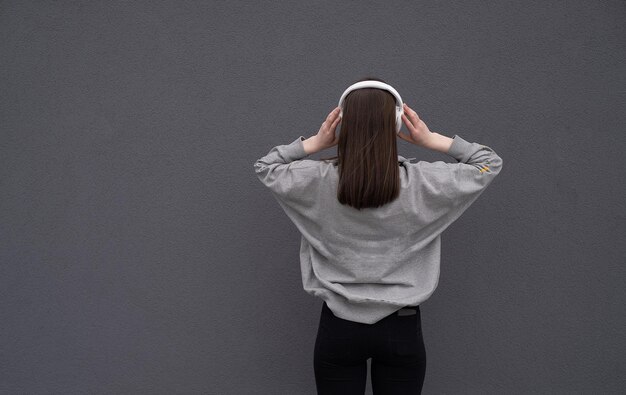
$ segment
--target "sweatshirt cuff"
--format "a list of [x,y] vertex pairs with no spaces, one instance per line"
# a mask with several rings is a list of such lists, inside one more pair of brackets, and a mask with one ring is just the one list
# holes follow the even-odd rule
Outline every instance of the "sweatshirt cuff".
[[460,162],[466,162],[470,157],[473,151],[473,144],[463,139],[459,135],[455,134],[453,137],[453,141],[447,153],[449,155],[453,157]]
[[284,154],[289,162],[290,161],[298,160],[309,156],[304,149],[303,141],[306,139],[303,135],[298,137],[291,143],[286,145],[285,148]]

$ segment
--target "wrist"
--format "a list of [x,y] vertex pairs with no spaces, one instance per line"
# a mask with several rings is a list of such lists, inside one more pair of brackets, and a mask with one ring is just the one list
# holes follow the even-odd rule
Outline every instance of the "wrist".
[[320,150],[318,142],[315,135],[303,140],[303,145],[304,149],[307,154],[312,154],[317,152]]
[[427,149],[434,150],[437,145],[437,133],[435,132],[429,132],[428,134],[424,135],[422,139],[418,144],[420,146]]
[[453,140],[452,138],[442,135],[436,132],[431,132],[425,143],[425,147],[432,150],[444,153],[447,153]]

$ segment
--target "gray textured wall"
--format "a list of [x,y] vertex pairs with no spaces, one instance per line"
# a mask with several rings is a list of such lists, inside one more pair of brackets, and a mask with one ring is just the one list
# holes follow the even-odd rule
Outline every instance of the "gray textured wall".
[[[175,2],[0,2],[1,57],[0,238],[0,392],[5,393],[105,393],[314,394],[313,347],[322,302],[303,292],[298,257],[299,233],[254,175],[252,163],[275,145],[314,134],[345,88],[358,77],[373,73],[392,84],[434,131],[490,145],[502,156],[506,167],[484,195],[443,234],[441,279],[436,293],[421,306],[428,362],[424,394],[617,393],[625,389],[625,224],[624,151],[626,2],[600,1],[378,2]],[[450,158],[399,141],[401,155],[432,161]]]

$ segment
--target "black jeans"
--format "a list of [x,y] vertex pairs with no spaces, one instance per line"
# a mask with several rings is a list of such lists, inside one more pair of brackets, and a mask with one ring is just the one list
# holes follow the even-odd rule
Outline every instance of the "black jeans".
[[[421,314],[419,306],[411,306],[409,310],[394,313],[373,324],[364,324],[343,319],[336,317],[324,301],[322,308],[314,351],[314,368],[317,393],[323,395],[342,394],[340,395],[364,394],[367,380],[367,359],[371,358],[371,370],[372,390],[375,395],[391,394],[395,395],[408,394],[420,394],[423,386],[426,364],[426,352],[421,331]],[[414,309],[415,314],[408,315],[404,312],[411,313]]]

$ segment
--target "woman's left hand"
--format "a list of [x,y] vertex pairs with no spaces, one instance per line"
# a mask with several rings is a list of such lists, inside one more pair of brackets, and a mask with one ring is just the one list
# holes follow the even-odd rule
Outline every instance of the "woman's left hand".
[[317,134],[314,138],[318,150],[321,150],[335,146],[339,142],[339,137],[335,135],[336,128],[342,119],[339,117],[340,111],[340,107],[337,107],[329,113],[326,119],[321,126]]

